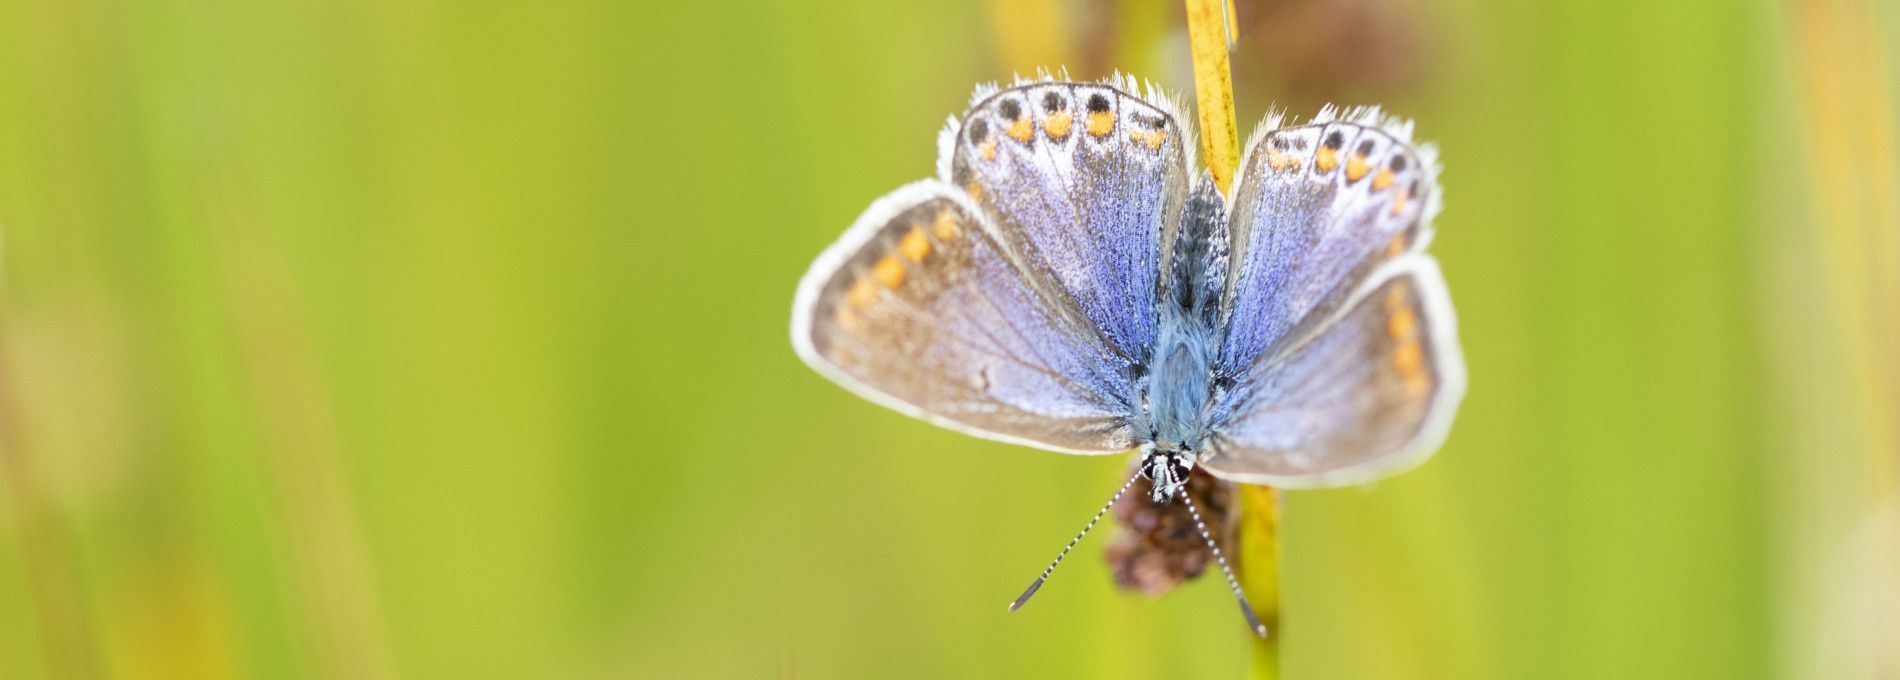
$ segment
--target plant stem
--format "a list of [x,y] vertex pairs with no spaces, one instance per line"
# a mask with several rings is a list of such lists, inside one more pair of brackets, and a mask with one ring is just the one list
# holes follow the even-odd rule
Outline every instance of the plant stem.
[[1237,35],[1228,18],[1232,15],[1232,6],[1220,0],[1186,0],[1186,14],[1191,47],[1203,154],[1208,168],[1218,188],[1224,193],[1229,189],[1237,161],[1238,146],[1228,48]]
[[[1238,141],[1228,49],[1237,36],[1231,0],[1186,0],[1186,12],[1193,62],[1203,155],[1210,174],[1223,194],[1229,191],[1238,160]],[[1279,513],[1278,491],[1264,486],[1240,485],[1241,521],[1238,538],[1239,579],[1254,609],[1269,629],[1268,637],[1256,642],[1251,677],[1261,680],[1275,680],[1280,677]]]
[[1247,597],[1269,632],[1268,637],[1256,641],[1250,677],[1259,680],[1277,680],[1280,676],[1280,642],[1282,635],[1280,624],[1279,557],[1279,530],[1280,508],[1277,490],[1266,486],[1239,485],[1241,518],[1238,534],[1239,579]]

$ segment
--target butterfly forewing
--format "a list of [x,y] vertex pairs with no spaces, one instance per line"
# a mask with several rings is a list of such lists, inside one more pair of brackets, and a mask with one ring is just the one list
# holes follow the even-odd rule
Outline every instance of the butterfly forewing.
[[1298,340],[1295,328],[1329,318],[1352,289],[1382,261],[1422,247],[1429,237],[1429,221],[1437,200],[1431,165],[1403,139],[1404,128],[1381,128],[1358,122],[1341,121],[1277,129],[1257,137],[1249,146],[1231,204],[1232,240],[1219,369],[1229,373],[1243,370],[1279,343]]
[[999,242],[997,234],[962,190],[932,179],[909,185],[874,203],[845,236],[819,259],[801,284],[793,325],[793,340],[802,357],[819,371],[868,398],[908,414],[980,436],[1075,453],[1123,452],[1134,445],[1127,423],[1133,386],[1112,350],[1101,344],[1075,311],[1033,282]]
[[956,129],[948,178],[976,200],[1035,276],[1042,277],[1070,299],[1105,340],[1133,366],[1145,363],[1158,329],[1157,286],[1188,189],[1187,131],[1167,103],[1146,101],[1108,84],[1040,83],[1004,89],[979,101]]
[[1211,420],[1211,454],[1202,462],[1211,472],[1227,479],[1285,487],[1313,487],[1367,482],[1419,463],[1441,443],[1464,388],[1465,377],[1449,298],[1435,262],[1420,253],[1384,262],[1347,296],[1339,311],[1309,335],[1260,360],[1236,377],[1225,398],[1218,399]]

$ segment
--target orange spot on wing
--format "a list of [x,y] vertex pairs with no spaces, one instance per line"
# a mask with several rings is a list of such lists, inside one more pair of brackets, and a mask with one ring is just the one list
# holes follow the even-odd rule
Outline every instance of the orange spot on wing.
[[1409,395],[1420,396],[1431,387],[1423,347],[1419,338],[1419,316],[1409,304],[1411,298],[1403,287],[1394,286],[1387,292],[1386,305],[1391,312],[1387,324],[1388,336],[1399,343],[1393,354],[1393,365],[1404,388]]
[[1348,160],[1346,167],[1346,176],[1349,181],[1357,181],[1369,172],[1370,168],[1364,155],[1355,155]]
[[997,153],[997,142],[993,139],[987,139],[978,146],[979,153],[984,160],[995,160]]
[[1073,114],[1066,110],[1054,113],[1045,118],[1043,122],[1043,129],[1054,139],[1060,140],[1066,138],[1074,121]]
[[903,283],[907,272],[901,261],[894,255],[886,255],[878,260],[873,266],[872,274],[879,284],[888,289],[895,289]]
[[1107,111],[1099,111],[1088,114],[1087,131],[1092,135],[1098,137],[1107,135],[1114,127],[1114,116]]
[[1406,382],[1409,389],[1416,382],[1422,382],[1424,367],[1423,347],[1417,342],[1407,342],[1400,345],[1394,353],[1393,362],[1402,380]]
[[942,241],[947,241],[957,236],[959,228],[955,213],[949,207],[939,211],[932,223],[931,228],[932,234]]
[[1408,307],[1401,307],[1392,314],[1388,321],[1388,335],[1395,340],[1410,340],[1417,331],[1417,317],[1414,311]]
[[1332,171],[1338,164],[1338,158],[1337,151],[1329,147],[1322,146],[1317,150],[1315,163],[1317,168],[1322,171]]
[[865,306],[876,300],[877,290],[874,283],[867,277],[859,277],[847,291],[845,295],[846,301],[851,305],[857,307]]
[[903,237],[898,246],[898,251],[906,258],[916,263],[921,263],[930,253],[932,246],[922,227],[914,227]]
[[1153,130],[1155,131],[1142,132],[1138,131],[1130,134],[1140,141],[1141,141],[1152,150],[1158,150],[1166,137],[1166,130]]
[[838,325],[848,329],[857,329],[857,315],[850,306],[841,306],[834,308],[834,320]]
[[1402,254],[1407,246],[1406,239],[1406,234],[1402,232],[1389,241],[1386,251],[1386,257],[1396,257]]
[[1381,168],[1374,177],[1371,184],[1372,189],[1376,191],[1383,190],[1391,186],[1395,178],[1393,172],[1389,169]]
[[1408,203],[1409,195],[1409,190],[1402,187],[1396,192],[1391,210],[1391,214],[1395,216],[1400,215]]
[[1034,134],[1034,127],[1032,122],[1029,117],[1025,116],[1014,121],[1006,128],[1006,134],[1020,142],[1028,142]]

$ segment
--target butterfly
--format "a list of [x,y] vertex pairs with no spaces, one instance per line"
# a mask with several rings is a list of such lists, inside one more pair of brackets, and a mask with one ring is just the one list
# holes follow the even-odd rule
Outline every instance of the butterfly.
[[1246,144],[1234,187],[1224,194],[1195,161],[1193,131],[1177,104],[1129,76],[1097,82],[1066,82],[1046,77],[981,88],[939,134],[937,176],[904,186],[877,200],[813,264],[797,288],[790,331],[797,354],[819,373],[871,401],[946,428],[985,438],[1070,454],[1139,453],[1138,469],[1009,609],[1023,605],[1080,539],[1141,477],[1151,481],[1153,503],[1185,502],[1256,634],[1266,635],[1184,486],[1196,467],[1227,481],[1302,489],[1365,483],[1418,465],[1443,443],[1465,389],[1465,372],[1449,293],[1428,247],[1440,201],[1434,148],[1411,142],[1411,125],[1371,109],[1325,109],[1305,123],[1270,114]]

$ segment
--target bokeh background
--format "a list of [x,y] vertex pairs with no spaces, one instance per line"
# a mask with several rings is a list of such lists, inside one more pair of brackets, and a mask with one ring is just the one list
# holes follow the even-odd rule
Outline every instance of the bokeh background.
[[[1002,608],[1119,481],[1124,462],[1031,452],[931,428],[853,398],[798,364],[785,337],[793,285],[811,259],[876,195],[933,171],[934,133],[978,83],[1063,63],[1079,78],[1123,69],[1191,93],[1181,8],[1165,1],[683,3],[155,0],[0,0],[0,678],[1244,677],[1252,649],[1223,586],[1204,578],[1156,601],[1115,591],[1094,536],[1022,613]],[[1424,468],[1366,489],[1290,493],[1284,505],[1285,678],[1900,678],[1900,247],[1893,3],[1854,1],[1241,0],[1235,74],[1243,131],[1275,101],[1308,115],[1322,102],[1384,103],[1441,145],[1447,198],[1436,246],[1460,313],[1472,388],[1444,450]]]

